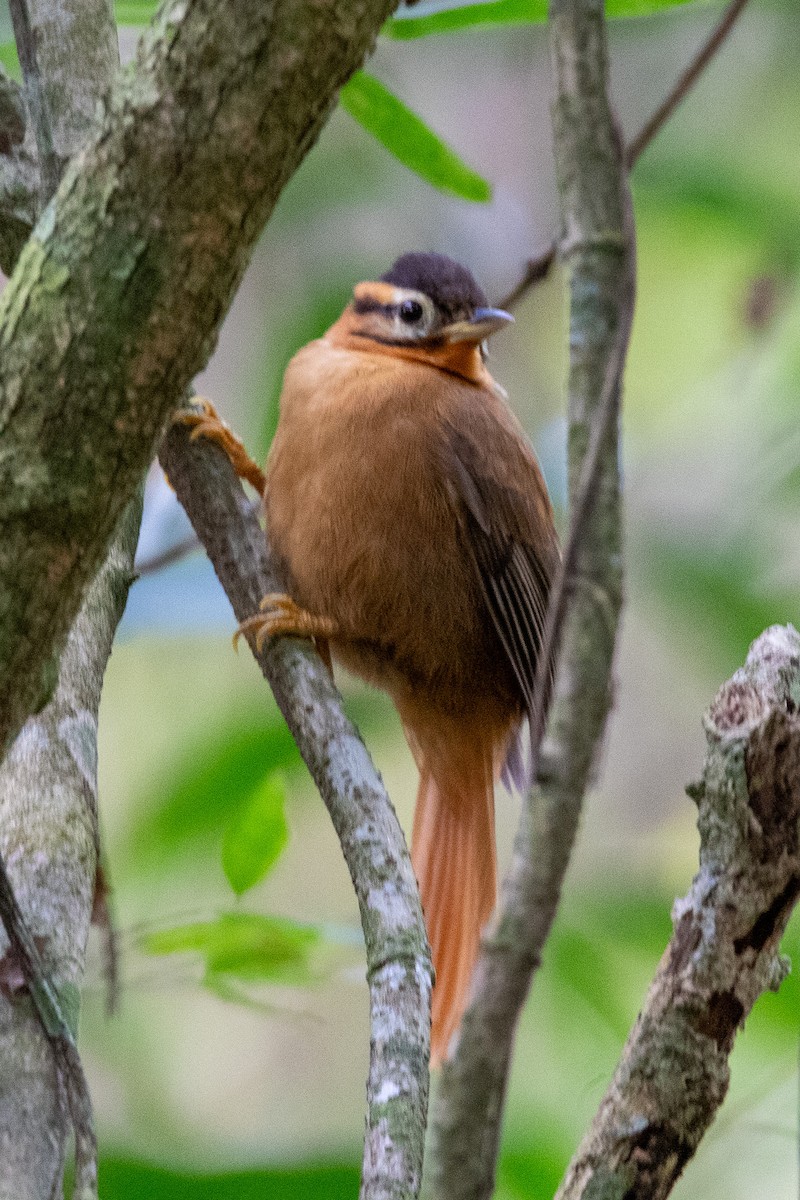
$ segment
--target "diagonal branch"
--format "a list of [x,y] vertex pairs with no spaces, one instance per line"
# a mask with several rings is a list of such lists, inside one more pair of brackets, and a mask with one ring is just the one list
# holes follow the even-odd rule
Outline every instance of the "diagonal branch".
[[168,418],[192,377],[204,364],[256,240],[281,190],[317,136],[335,101],[337,90],[362,60],[395,0],[263,0],[174,0],[163,7],[140,45],[135,70],[126,72],[112,93],[104,122],[94,142],[72,162],[36,238],[30,240],[0,301],[0,690],[0,747],[6,748],[28,714],[46,700],[55,674],[54,667],[87,581],[97,569],[121,512],[138,485]]
[[[346,718],[329,673],[309,644],[293,639],[278,639],[259,651],[250,643],[332,818],[356,890],[365,937],[370,998],[371,1036],[367,1124],[361,1192],[361,1200],[414,1200],[420,1189],[428,1094],[428,1068],[432,966],[418,892],[405,841],[389,799],[356,729]],[[262,595],[281,590],[262,530],[227,458],[215,446],[202,441],[191,442],[187,428],[175,425],[166,433],[159,459],[209,556],[240,622],[256,612]]]
[[[731,0],[722,15],[663,101],[644,125],[625,148],[625,164],[631,171],[638,160],[694,86],[733,28],[748,0]],[[531,288],[546,278],[555,261],[557,249],[556,240],[554,240],[535,258],[527,262],[521,279],[499,303],[500,308],[510,310],[517,306]]]
[[767,629],[752,646],[745,665],[722,687],[704,720],[708,745],[701,782],[690,790],[699,807],[700,869],[687,896],[673,907],[674,932],[606,1095],[567,1172],[556,1200],[609,1200],[624,1195],[627,1200],[661,1200],[668,1195],[725,1098],[729,1079],[728,1059],[736,1036],[760,993],[778,988],[789,967],[779,954],[780,939],[800,894],[800,722],[795,709],[800,681],[800,637],[791,626]]
[[569,447],[571,530],[560,574],[554,586],[540,666],[545,671],[558,644],[556,622],[564,617],[546,736],[541,745],[542,709],[531,717],[535,783],[524,804],[510,869],[503,885],[500,910],[487,935],[473,982],[473,993],[453,1059],[445,1066],[433,1118],[435,1191],[442,1200],[477,1200],[492,1194],[505,1093],[517,1021],[556,912],[597,744],[601,738],[610,702],[610,678],[622,595],[618,425],[621,379],[633,313],[635,256],[632,214],[620,139],[607,96],[607,60],[602,0],[552,0],[551,43],[556,93],[553,109],[556,164],[562,203],[561,254],[570,268]]

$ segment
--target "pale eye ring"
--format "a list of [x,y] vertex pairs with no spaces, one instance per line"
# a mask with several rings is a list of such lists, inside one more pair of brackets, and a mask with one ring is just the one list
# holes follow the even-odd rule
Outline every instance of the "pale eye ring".
[[400,318],[404,323],[411,324],[416,324],[422,317],[424,312],[422,304],[415,300],[411,299],[407,299],[400,304],[399,311]]

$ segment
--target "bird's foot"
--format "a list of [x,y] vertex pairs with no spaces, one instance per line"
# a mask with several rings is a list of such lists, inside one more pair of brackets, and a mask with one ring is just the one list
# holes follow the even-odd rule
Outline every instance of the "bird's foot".
[[193,409],[179,411],[174,418],[175,423],[184,425],[191,429],[190,440],[194,441],[201,437],[211,441],[219,446],[229,459],[239,477],[247,480],[263,497],[266,481],[263,472],[249,455],[240,439],[218,415],[212,402],[206,398],[194,397],[192,401]]
[[248,618],[239,625],[233,640],[236,647],[240,635],[255,634],[256,649],[260,652],[266,639],[277,636],[288,636],[327,640],[336,636],[337,628],[332,620],[311,613],[299,607],[286,593],[270,593],[261,600],[259,613]]

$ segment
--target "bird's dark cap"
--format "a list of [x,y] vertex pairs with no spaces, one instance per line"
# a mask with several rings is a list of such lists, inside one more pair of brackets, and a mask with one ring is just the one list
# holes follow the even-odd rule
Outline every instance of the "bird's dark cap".
[[381,276],[382,281],[398,287],[419,291],[428,297],[448,322],[470,316],[476,309],[488,306],[487,297],[469,270],[447,256],[436,253],[411,252],[403,255],[397,259],[388,272]]

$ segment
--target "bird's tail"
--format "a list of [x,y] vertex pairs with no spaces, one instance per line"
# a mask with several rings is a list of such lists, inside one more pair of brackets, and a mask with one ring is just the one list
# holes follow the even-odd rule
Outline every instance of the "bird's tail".
[[478,954],[481,932],[495,907],[497,888],[495,845],[494,784],[507,739],[487,739],[484,730],[450,728],[447,738],[419,736],[420,730],[406,728],[421,773],[412,836],[412,860],[417,877],[436,975],[432,1001],[431,1062],[435,1066],[446,1057],[448,1046],[466,1007],[472,971]]

